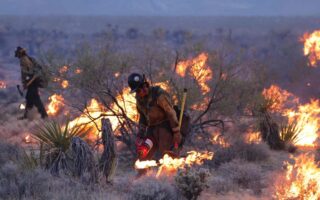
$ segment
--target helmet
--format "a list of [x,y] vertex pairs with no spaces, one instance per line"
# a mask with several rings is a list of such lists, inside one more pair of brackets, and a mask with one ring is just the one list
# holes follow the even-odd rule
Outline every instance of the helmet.
[[131,94],[132,93],[136,92],[137,89],[142,86],[145,81],[143,76],[137,73],[132,73],[128,78],[128,84],[131,90]]
[[19,46],[18,46],[15,52],[15,57],[19,57],[20,56],[26,55],[26,50],[23,48]]

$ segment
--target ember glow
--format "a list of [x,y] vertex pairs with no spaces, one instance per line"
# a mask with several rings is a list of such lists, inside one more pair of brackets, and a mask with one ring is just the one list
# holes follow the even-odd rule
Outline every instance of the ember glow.
[[187,153],[187,157],[183,158],[173,158],[171,157],[167,154],[164,155],[162,159],[160,159],[158,163],[154,160],[141,161],[137,160],[135,164],[135,168],[138,169],[143,169],[151,167],[159,166],[158,171],[156,176],[158,177],[163,174],[168,174],[175,173],[178,169],[182,169],[186,167],[189,167],[193,165],[202,165],[204,160],[211,160],[213,157],[213,152],[204,152],[202,153],[194,151],[191,151]]
[[301,39],[304,43],[304,55],[307,56],[308,56],[309,62],[311,67],[315,67],[319,64],[320,60],[320,30],[318,30],[311,33],[305,33]]
[[209,66],[206,63],[208,59],[208,54],[204,53],[201,53],[196,57],[192,59],[184,61],[181,61],[177,64],[176,69],[176,73],[180,76],[185,78],[187,71],[191,77],[195,79],[200,87],[203,94],[205,94],[209,92],[210,91],[210,87],[208,85],[208,81],[212,80],[213,73]]
[[68,88],[69,84],[70,83],[66,80],[63,80],[61,83],[61,87],[64,89]]
[[5,89],[7,86],[5,81],[0,81],[0,89]]
[[59,111],[63,108],[64,104],[64,99],[62,95],[54,94],[53,95],[49,97],[50,102],[48,106],[47,107],[47,111],[48,115],[54,116],[59,113]]
[[285,177],[278,177],[275,187],[276,192],[275,193],[276,199],[285,200],[292,199],[316,200],[320,199],[320,168],[318,167],[318,163],[315,162],[314,157],[306,154],[302,154],[295,158],[295,163],[293,164],[286,163],[287,167]]

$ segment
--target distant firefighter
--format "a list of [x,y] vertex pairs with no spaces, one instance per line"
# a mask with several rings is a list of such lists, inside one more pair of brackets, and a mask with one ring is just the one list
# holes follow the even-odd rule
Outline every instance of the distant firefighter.
[[16,57],[20,60],[21,74],[21,79],[23,87],[23,89],[27,90],[25,98],[26,98],[26,106],[24,115],[18,119],[26,119],[29,111],[33,108],[33,106],[37,107],[39,113],[41,114],[41,118],[45,118],[48,117],[47,113],[41,100],[40,97],[39,93],[38,88],[42,88],[47,86],[47,81],[46,79],[41,65],[39,65],[35,59],[27,55],[27,53],[25,49],[19,46],[18,46],[15,52],[15,57]]

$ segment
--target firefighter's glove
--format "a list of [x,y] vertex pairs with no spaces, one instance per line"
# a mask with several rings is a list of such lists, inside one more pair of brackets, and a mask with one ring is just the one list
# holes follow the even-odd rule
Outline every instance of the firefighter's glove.
[[178,148],[179,144],[180,144],[182,139],[182,134],[181,136],[180,130],[177,130],[173,132],[173,139],[174,147],[177,148]]

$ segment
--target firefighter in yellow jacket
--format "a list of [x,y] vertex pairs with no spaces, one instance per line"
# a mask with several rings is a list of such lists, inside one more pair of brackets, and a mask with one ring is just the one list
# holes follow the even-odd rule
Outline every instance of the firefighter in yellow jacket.
[[133,73],[128,78],[128,82],[132,93],[136,93],[137,108],[139,115],[139,130],[136,145],[138,156],[140,160],[150,160],[158,149],[162,156],[168,152],[172,152],[173,148],[181,143],[181,135],[176,112],[173,107],[170,96],[162,89],[158,86],[154,87],[150,86],[145,77],[137,73]]

